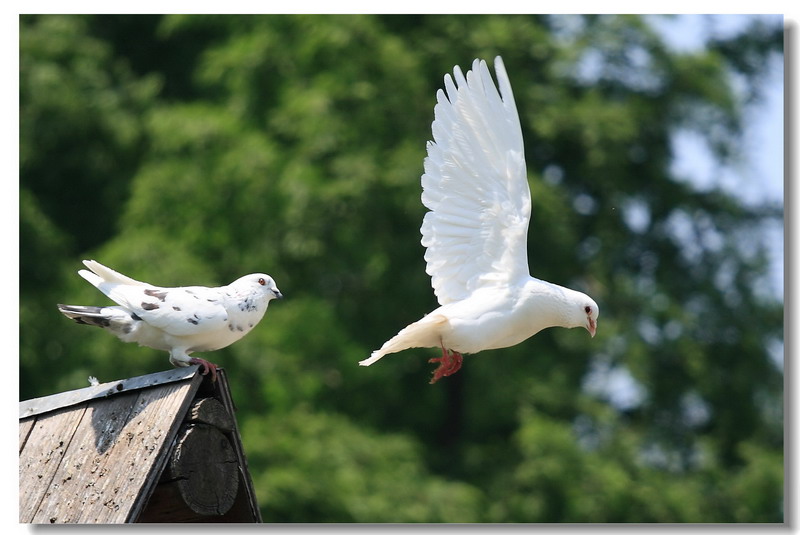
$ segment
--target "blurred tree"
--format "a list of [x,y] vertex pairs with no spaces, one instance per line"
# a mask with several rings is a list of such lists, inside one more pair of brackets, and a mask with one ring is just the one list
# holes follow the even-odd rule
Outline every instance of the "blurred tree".
[[[782,28],[761,22],[694,52],[673,52],[641,16],[170,16],[21,16],[20,24],[21,397],[26,398],[82,386],[90,373],[104,381],[167,368],[167,354],[121,343],[100,330],[76,327],[58,314],[54,303],[98,304],[108,302],[74,273],[81,258],[93,257],[134,277],[164,285],[227,283],[246,272],[267,271],[288,298],[272,305],[263,323],[242,341],[209,357],[228,369],[265,521],[320,522],[781,522],[783,481],[782,372],[770,355],[782,341],[782,303],[765,289],[767,259],[761,225],[782,218],[781,206],[747,204],[719,187],[699,189],[672,169],[673,138],[688,131],[710,147],[721,166],[736,166],[744,105],[760,96],[760,75],[769,55],[782,53]],[[437,91],[445,71],[500,54],[506,61],[522,123],[533,203],[529,250],[534,275],[588,292],[603,310],[596,339],[566,330],[546,331],[516,347],[468,356],[461,372],[430,387],[427,350],[407,351],[364,370],[355,364],[392,334],[436,306],[419,245],[419,180]]]
[[[145,142],[140,117],[146,106],[151,105],[159,85],[156,77],[134,77],[124,60],[113,56],[108,44],[91,36],[87,28],[88,20],[78,17],[37,17],[20,18],[20,138],[20,182],[36,196],[47,216],[72,237],[74,247],[80,251],[96,246],[113,236],[127,192],[127,185],[143,154]],[[90,198],[92,210],[79,210]]]

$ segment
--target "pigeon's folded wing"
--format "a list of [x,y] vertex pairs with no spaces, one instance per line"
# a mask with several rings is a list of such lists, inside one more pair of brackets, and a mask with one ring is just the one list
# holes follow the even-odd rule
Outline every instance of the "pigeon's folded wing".
[[223,295],[216,289],[197,287],[164,288],[152,286],[132,286],[120,285],[107,295],[149,324],[175,336],[189,336],[223,328],[227,324],[228,315],[224,306]]
[[497,56],[495,63],[500,92],[495,87],[485,61],[476,60],[465,78],[457,65],[454,70],[455,84],[449,74],[445,76],[446,93],[439,89],[432,128],[434,140],[428,144],[422,179],[422,202],[430,211],[425,215],[421,229],[427,272],[431,277],[435,293],[441,305],[464,299],[483,286],[511,284],[529,275],[527,259],[527,233],[531,207],[530,192],[526,176],[521,129],[508,77],[501,59]]
[[191,287],[166,288],[154,286],[128,277],[92,260],[83,262],[91,271],[80,270],[79,274],[111,299],[135,314],[149,324],[175,336],[187,336],[214,330],[224,327],[229,319],[223,302],[224,296],[219,289],[195,286]]

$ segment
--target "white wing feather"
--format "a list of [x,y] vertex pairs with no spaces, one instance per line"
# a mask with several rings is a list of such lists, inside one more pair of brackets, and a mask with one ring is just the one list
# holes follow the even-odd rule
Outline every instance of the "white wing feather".
[[219,288],[193,287],[165,288],[148,284],[123,275],[95,261],[84,261],[85,265],[94,271],[80,270],[79,274],[115,302],[137,315],[149,324],[175,336],[189,336],[225,327],[229,315],[224,306],[224,296]]
[[481,287],[507,285],[529,276],[527,257],[527,232],[531,209],[530,192],[526,175],[521,129],[510,84],[501,57],[495,57],[495,68],[500,89],[499,95],[485,61],[475,60],[465,78],[458,66],[454,68],[455,84],[448,73],[444,79],[446,92],[438,91],[432,127],[434,141],[428,143],[422,179],[422,202],[430,211],[425,215],[421,229],[427,272],[431,277],[435,294],[442,305],[464,299]]
[[[117,302],[136,314],[149,324],[175,336],[190,336],[220,329],[227,326],[228,314],[224,306],[221,293],[212,288],[196,287],[170,288],[151,287],[147,288],[158,292],[165,291],[164,300],[147,296],[141,288],[122,286],[112,299],[119,298]],[[145,308],[144,303],[150,303],[159,307],[151,309]]]

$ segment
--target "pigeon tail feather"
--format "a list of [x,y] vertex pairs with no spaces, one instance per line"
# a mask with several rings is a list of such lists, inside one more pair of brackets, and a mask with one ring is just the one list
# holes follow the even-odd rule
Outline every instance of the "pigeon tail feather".
[[384,343],[380,349],[372,352],[370,357],[358,363],[362,366],[368,366],[379,360],[385,355],[416,347],[436,347],[442,344],[442,330],[448,325],[448,319],[441,315],[433,314],[407,326],[391,339]]
[[86,325],[90,325],[102,328],[107,328],[119,336],[118,331],[122,334],[126,334],[131,330],[126,328],[134,318],[130,315],[122,310],[118,307],[110,307],[88,306],[57,304],[58,308],[60,312],[77,323]]
[[94,306],[83,306],[58,304],[57,306],[60,312],[69,318],[74,320],[79,323],[101,326],[107,326],[107,315],[102,312],[102,307]]

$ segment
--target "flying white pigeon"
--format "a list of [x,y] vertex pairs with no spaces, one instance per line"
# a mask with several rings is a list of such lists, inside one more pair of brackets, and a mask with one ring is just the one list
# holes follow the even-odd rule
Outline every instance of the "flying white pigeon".
[[159,287],[129,278],[93,260],[83,260],[84,265],[91,271],[80,270],[79,274],[120,306],[76,306],[59,304],[58,308],[66,316],[81,324],[99,326],[126,342],[136,342],[140,345],[169,352],[171,363],[175,366],[200,365],[203,375],[211,371],[212,379],[216,378],[216,365],[206,360],[188,356],[194,352],[211,351],[226,347],[242,338],[263,318],[270,300],[283,298],[271,276],[261,273],[246,275],[226,286],[212,288],[197,286],[170,288]]
[[527,181],[521,128],[510,84],[502,60],[498,55],[495,65],[500,94],[495,87],[485,61],[475,60],[465,77],[458,66],[454,66],[453,79],[447,73],[444,78],[445,92],[438,90],[432,126],[433,141],[428,143],[422,178],[422,202],[430,211],[425,215],[421,229],[427,267],[440,307],[405,328],[359,364],[367,367],[388,354],[416,347],[441,347],[442,357],[429,360],[440,364],[433,374],[432,383],[457,371],[461,366],[464,354],[516,345],[547,327],[585,327],[594,338],[600,311],[595,301],[583,293],[532,277],[529,273],[526,241],[531,208],[530,188]]

